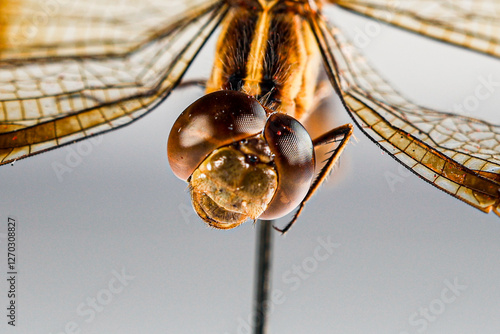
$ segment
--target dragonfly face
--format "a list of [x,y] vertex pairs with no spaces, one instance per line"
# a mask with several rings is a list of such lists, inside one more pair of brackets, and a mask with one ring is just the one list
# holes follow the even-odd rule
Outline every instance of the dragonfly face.
[[[500,210],[500,126],[479,120],[423,108],[404,98],[373,70],[335,27],[321,15],[322,7],[331,4],[443,41],[500,58],[500,4],[489,0],[457,2],[416,0],[395,3],[391,0],[335,1],[300,1],[202,0],[137,2],[128,0],[119,2],[120,20],[116,19],[116,3],[106,1],[62,2],[47,20],[37,20],[36,29],[30,29],[34,16],[33,9],[41,4],[34,0],[17,1],[0,1],[0,79],[0,162],[4,164],[129,124],[154,108],[176,87],[188,67],[208,38],[218,27],[222,27],[212,74],[207,83],[207,93],[231,90],[245,93],[264,109],[265,117],[256,116],[249,132],[233,133],[225,123],[225,130],[204,134],[211,150],[193,149],[196,163],[186,168],[177,160],[171,165],[176,174],[187,181],[198,169],[193,195],[196,210],[203,216],[212,203],[206,200],[206,187],[213,188],[220,175],[207,185],[199,182],[206,170],[221,157],[247,161],[249,156],[256,156],[260,162],[253,166],[269,183],[256,191],[263,200],[243,216],[254,218],[262,210],[262,219],[275,204],[290,211],[286,203],[299,204],[299,211],[324,179],[345,146],[351,131],[348,126],[340,127],[312,140],[295,131],[296,137],[318,147],[340,137],[340,142],[307,190],[296,197],[287,194],[285,201],[274,202],[277,194],[289,182],[279,169],[280,163],[270,142],[279,135],[270,124],[274,112],[288,115],[298,123],[313,110],[317,74],[322,65],[347,111],[362,131],[377,144],[407,168],[434,186],[485,212]],[[227,208],[239,201],[227,196],[217,206]],[[171,163],[177,149],[184,147],[179,138],[177,145],[169,144]],[[180,133],[191,126],[190,122],[178,120]],[[242,165],[232,174],[244,174],[246,166]],[[240,193],[235,198],[248,196]]]
[[266,109],[256,100],[245,93],[229,90],[210,93],[196,101],[183,112],[174,124],[168,140],[169,161],[173,171],[179,177],[189,182],[194,207],[201,218],[211,226],[224,229],[236,227],[247,219],[256,219],[261,216],[270,219],[278,218],[290,212],[300,203],[307,193],[314,175],[314,151],[311,139],[302,125],[292,117]]

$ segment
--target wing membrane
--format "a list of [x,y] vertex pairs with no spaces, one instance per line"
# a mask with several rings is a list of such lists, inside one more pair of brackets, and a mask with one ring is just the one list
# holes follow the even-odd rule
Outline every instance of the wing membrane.
[[335,0],[334,2],[343,7],[354,12],[371,17],[426,36],[487,54],[500,58],[500,2],[496,0],[406,0]]
[[141,1],[129,0],[101,0],[69,1],[49,0],[45,1],[35,0],[0,0],[0,60],[46,57],[107,55],[127,53],[162,34],[165,28],[187,12],[193,12],[197,7],[201,11],[217,2],[216,0],[191,0],[179,1],[145,0]]
[[[169,24],[163,24],[163,29],[152,31],[147,43],[121,55],[116,54],[112,55],[90,57],[86,54],[80,54],[81,49],[74,49],[76,56],[49,58],[33,58],[11,62],[7,60],[0,61],[0,78],[7,78],[0,83],[0,163],[4,164],[33,154],[128,124],[152,109],[174,88],[196,54],[223,17],[227,7],[221,2],[208,2],[210,6],[196,7],[186,12],[184,16]],[[34,49],[29,52],[32,57],[37,57],[38,51]],[[158,31],[169,31],[160,35]]]
[[398,161],[431,184],[485,212],[493,210],[499,215],[500,203],[500,126],[482,121],[453,114],[439,112],[421,107],[404,98],[397,92],[370,67],[365,60],[343,36],[336,28],[329,28],[323,19],[318,17],[310,19],[310,24],[316,36],[322,52],[325,65],[330,78],[349,113],[363,132]]

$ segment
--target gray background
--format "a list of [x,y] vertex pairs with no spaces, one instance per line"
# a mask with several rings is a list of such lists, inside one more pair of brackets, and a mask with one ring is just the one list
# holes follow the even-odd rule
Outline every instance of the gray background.
[[[14,329],[6,325],[5,308],[1,313],[0,331],[10,333],[65,333],[65,327],[76,323],[81,333],[247,333],[253,295],[255,228],[250,222],[232,231],[219,231],[207,228],[192,212],[186,185],[172,174],[166,160],[166,139],[173,121],[183,109],[203,93],[197,87],[176,91],[154,112],[126,128],[103,136],[100,141],[69,146],[0,168],[0,248],[1,278],[6,274],[6,218],[13,214],[18,220],[18,326]],[[447,195],[407,172],[356,129],[357,141],[349,145],[336,171],[310,202],[297,224],[285,238],[275,234],[273,286],[279,297],[275,302],[271,316],[270,333],[497,333],[500,329],[500,267],[500,220],[494,214],[486,215]],[[335,10],[330,12],[351,36],[367,30],[373,35],[363,50],[375,66],[399,89],[418,102],[434,108],[449,110],[475,92],[481,78],[492,74],[496,82],[500,82],[500,61],[448,46],[381,25],[373,26],[365,19]],[[65,164],[71,152],[91,147],[91,151],[59,181],[53,169],[54,162]],[[212,42],[188,73],[190,77],[207,78],[214,49]],[[481,102],[475,113],[481,118],[485,112],[498,112],[500,87],[496,87],[494,95]],[[76,312],[79,306],[88,311],[87,299],[97,297],[108,303],[91,319]],[[121,270],[133,277],[120,292],[110,294],[108,285]],[[456,281],[464,287],[449,305],[442,302],[446,281]],[[319,237],[340,244],[331,255],[318,250]],[[336,103],[334,126],[351,121]],[[6,305],[7,282],[0,280],[0,305]],[[419,314],[429,306],[438,313],[431,322]],[[391,190],[386,178],[395,176],[400,180]],[[292,271],[297,267],[302,268],[302,277]]]

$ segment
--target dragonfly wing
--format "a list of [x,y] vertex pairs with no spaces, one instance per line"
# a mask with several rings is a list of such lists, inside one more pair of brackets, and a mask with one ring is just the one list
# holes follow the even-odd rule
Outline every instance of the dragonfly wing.
[[159,36],[171,27],[171,23],[186,15],[185,13],[194,12],[197,7],[200,12],[217,2],[216,0],[145,0],[141,1],[129,0],[43,1],[37,0],[0,0],[0,60],[9,59],[13,60],[49,57],[107,55],[128,53],[139,46]]
[[[71,23],[63,11],[56,13],[54,20],[63,24],[57,29],[68,32],[74,39],[70,43],[70,37],[64,37],[67,43],[55,44],[50,40],[37,46],[35,42],[18,47],[11,43],[1,54],[6,56],[0,60],[0,158],[0,165],[62,145],[126,125],[151,110],[169,94],[179,81],[193,59],[224,16],[228,8],[224,1],[187,1],[186,3],[200,5],[192,7],[173,20],[169,13],[160,28],[143,30],[144,37],[139,45],[132,41],[121,44],[121,37],[114,43],[111,37],[103,39],[82,38],[70,31],[78,31],[79,20],[65,29],[63,23]],[[103,35],[109,33],[108,28],[104,26]],[[3,31],[11,31],[4,24]],[[86,21],[82,21],[83,26],[90,24]],[[150,8],[151,12],[155,12],[155,8]],[[117,21],[119,26],[124,22]]]
[[365,15],[426,36],[494,56],[500,58],[500,2],[496,0],[452,0],[406,0],[402,1],[396,0],[335,0],[334,2],[342,7],[359,14]]
[[362,56],[344,37],[338,29],[329,27],[320,16],[310,18],[310,24],[315,34],[322,53],[326,70],[344,105],[355,122],[364,133],[398,161],[431,184],[485,212],[493,210],[499,215],[500,203],[500,126],[475,119],[436,111],[419,106],[404,98],[373,70]]

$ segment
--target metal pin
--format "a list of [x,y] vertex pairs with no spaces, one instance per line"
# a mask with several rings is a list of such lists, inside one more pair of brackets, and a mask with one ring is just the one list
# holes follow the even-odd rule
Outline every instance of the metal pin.
[[269,304],[269,296],[271,288],[271,276],[272,244],[272,231],[273,221],[258,220],[257,254],[255,285],[255,292],[253,322],[254,334],[265,334],[267,331]]

